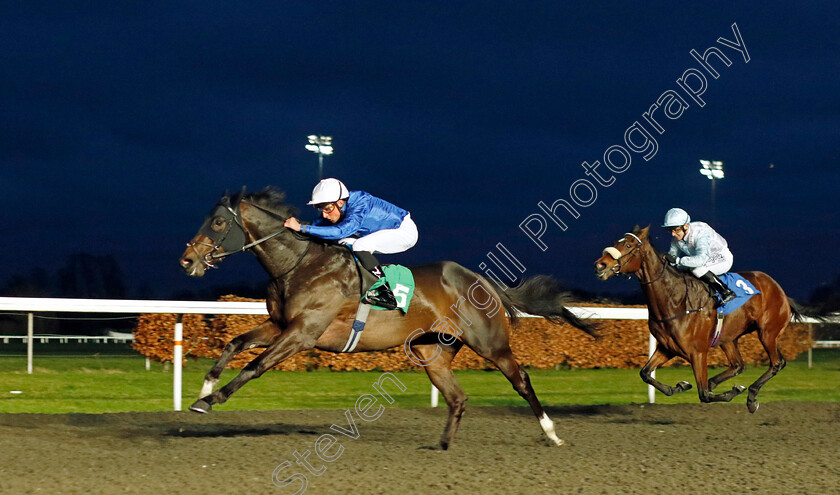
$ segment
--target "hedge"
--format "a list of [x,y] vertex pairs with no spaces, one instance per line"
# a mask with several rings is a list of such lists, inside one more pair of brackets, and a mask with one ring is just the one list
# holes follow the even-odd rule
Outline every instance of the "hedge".
[[[541,318],[520,318],[519,325],[512,331],[511,346],[521,365],[538,369],[569,368],[641,368],[647,360],[649,334],[646,320],[602,320],[601,329],[602,339],[596,340],[568,324],[554,325]],[[227,342],[264,321],[266,316],[252,315],[218,315],[208,321],[198,315],[184,315],[184,357],[218,359]],[[333,353],[314,349],[300,353],[277,365],[274,369],[287,370],[308,370],[326,368],[337,371],[352,370],[370,370],[397,371],[417,368],[400,347],[383,351],[359,353]],[[142,315],[135,333],[134,349],[157,361],[172,361],[174,315]],[[779,349],[788,360],[813,346],[807,324],[790,324],[779,340]],[[738,341],[744,361],[754,364],[766,364],[769,360],[754,332]],[[494,366],[465,346],[453,360],[453,369],[488,369]],[[240,368],[260,354],[261,348],[241,352],[230,364],[230,368]],[[724,354],[718,347],[709,353],[709,366],[727,365]],[[220,301],[260,301],[230,295],[222,297]],[[668,363],[672,366],[687,365],[684,360],[677,358]]]

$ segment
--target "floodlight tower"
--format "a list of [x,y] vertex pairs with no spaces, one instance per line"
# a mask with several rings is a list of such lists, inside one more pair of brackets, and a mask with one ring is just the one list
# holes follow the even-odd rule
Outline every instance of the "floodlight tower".
[[333,154],[333,147],[331,144],[332,136],[310,135],[308,137],[309,144],[305,146],[307,150],[317,153],[318,157],[318,178],[319,180],[323,179],[323,156]]
[[711,192],[712,214],[712,221],[715,221],[715,180],[724,179],[723,162],[719,161],[702,160],[701,158],[700,162],[702,166],[700,173],[707,177],[711,182]]

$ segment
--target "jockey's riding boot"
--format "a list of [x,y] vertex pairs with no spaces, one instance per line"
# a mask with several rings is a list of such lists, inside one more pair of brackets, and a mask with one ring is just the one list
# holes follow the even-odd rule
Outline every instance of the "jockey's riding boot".
[[[376,289],[368,290],[362,300],[364,303],[374,305],[391,310],[397,308],[397,302],[391,289],[388,285],[387,281],[383,281],[382,285]],[[372,253],[365,251],[358,251],[354,253],[364,267],[378,279],[384,278],[384,272],[381,266],[375,258]]]
[[394,295],[387,282],[383,282],[381,286],[376,289],[368,290],[363,300],[363,302],[381,307],[390,310],[397,309],[398,305]]
[[718,294],[721,301],[720,306],[724,305],[735,298],[736,294],[730,289],[713,273],[710,271],[699,278],[711,286]]

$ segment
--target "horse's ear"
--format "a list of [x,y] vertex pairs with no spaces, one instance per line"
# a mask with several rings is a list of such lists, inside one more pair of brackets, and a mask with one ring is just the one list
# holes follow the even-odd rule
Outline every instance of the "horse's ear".
[[226,189],[223,196],[222,197],[219,202],[221,204],[225,206],[230,206],[230,196],[228,190]]
[[232,208],[236,208],[239,204],[243,198],[245,194],[246,188],[244,185],[241,190],[234,195],[230,200],[230,205]]
[[636,235],[640,237],[647,237],[649,232],[649,224],[647,227],[643,228],[638,225],[636,225],[631,232]]

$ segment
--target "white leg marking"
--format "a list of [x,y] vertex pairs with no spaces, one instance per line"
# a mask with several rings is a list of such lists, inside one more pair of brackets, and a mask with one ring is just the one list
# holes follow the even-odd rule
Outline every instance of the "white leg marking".
[[202,398],[208,395],[212,394],[214,388],[218,380],[213,380],[205,379],[203,386],[199,395],[199,398]]
[[557,437],[555,430],[554,422],[548,417],[546,413],[543,413],[542,417],[539,419],[540,425],[546,434],[556,445],[560,446],[564,444],[563,440]]

